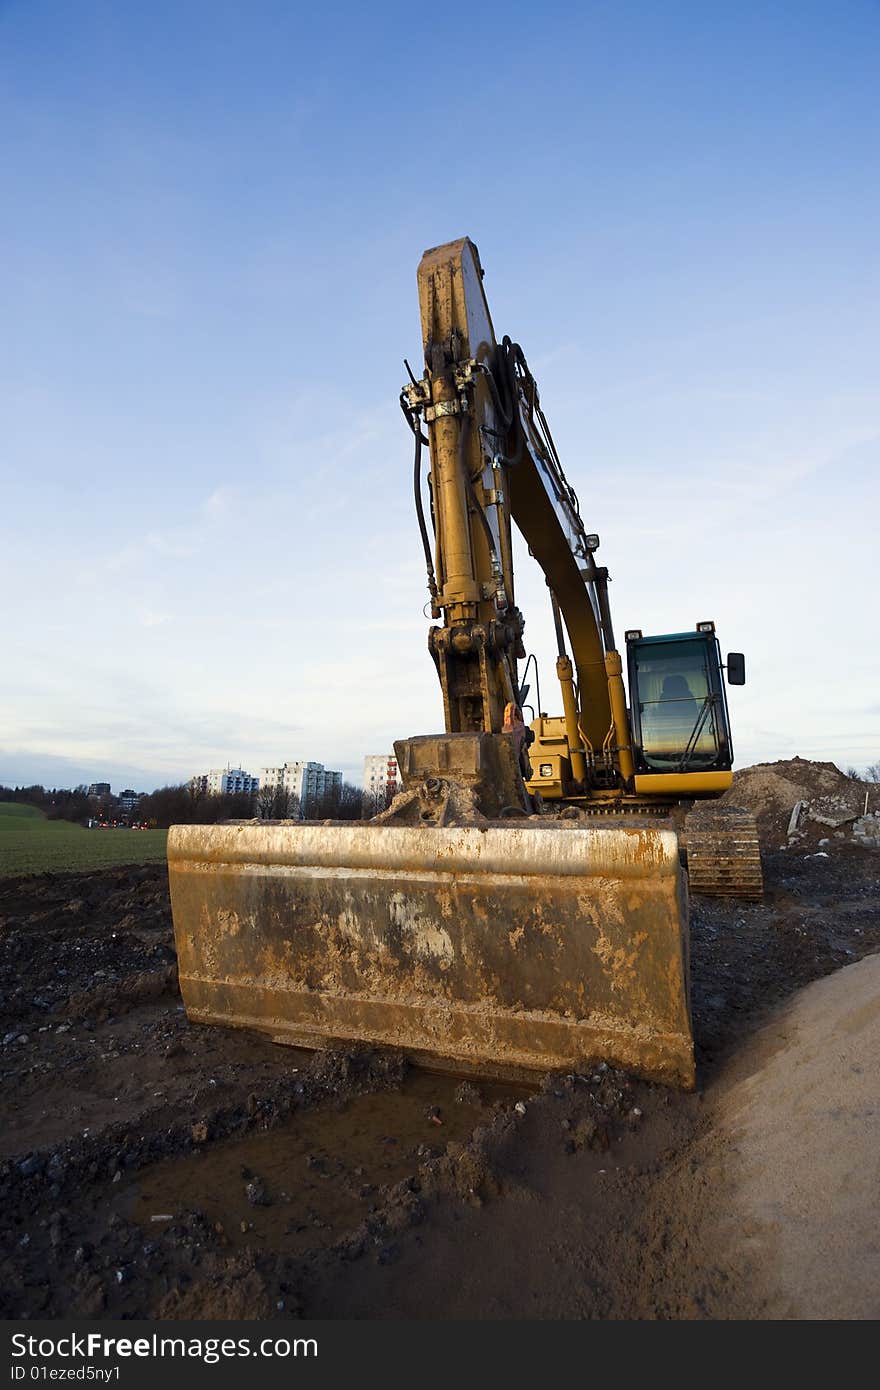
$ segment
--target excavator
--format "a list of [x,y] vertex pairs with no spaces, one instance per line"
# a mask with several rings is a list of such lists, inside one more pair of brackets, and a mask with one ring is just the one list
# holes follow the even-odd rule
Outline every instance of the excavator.
[[[521,1079],[608,1062],[660,1083],[692,1089],[696,1078],[689,987],[688,891],[761,898],[761,867],[754,819],[717,799],[732,785],[732,743],[725,685],[745,682],[743,654],[722,656],[713,621],[698,620],[693,630],[659,635],[625,632],[625,656],[615,644],[606,568],[597,563],[598,535],[586,531],[575,491],[565,477],[525,355],[514,341],[494,334],[477,246],[467,237],[425,252],[417,271],[425,370],[419,378],[410,370],[399,400],[413,439],[415,509],[424,553],[431,619],[427,641],[442,693],[445,730],[394,742],[404,787],[384,812],[365,822],[249,822],[171,827],[167,848],[181,992],[191,1020],[267,1031],[276,1041],[307,1047],[364,1044],[398,1049],[416,1064],[481,1076]],[[546,578],[557,643],[561,715],[542,709],[537,664],[525,655],[523,615],[516,605],[512,545],[514,524]],[[528,670],[533,669],[537,704],[529,706]]]

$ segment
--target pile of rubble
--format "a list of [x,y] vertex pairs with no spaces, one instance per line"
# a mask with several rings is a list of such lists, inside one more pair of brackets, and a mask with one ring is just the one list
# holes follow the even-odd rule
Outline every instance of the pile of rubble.
[[762,848],[768,850],[790,847],[813,850],[826,848],[840,841],[849,841],[870,848],[880,848],[880,784],[863,782],[848,776],[831,762],[814,762],[796,757],[788,760],[755,765],[735,773],[733,785],[723,800],[752,811],[756,816]]

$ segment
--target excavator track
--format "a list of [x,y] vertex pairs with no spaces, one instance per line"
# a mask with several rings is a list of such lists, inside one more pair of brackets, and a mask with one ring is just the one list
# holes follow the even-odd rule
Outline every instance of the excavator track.
[[705,804],[695,807],[685,818],[685,837],[690,892],[716,896],[726,896],[755,901],[763,900],[763,879],[756,821],[754,816],[741,808]]

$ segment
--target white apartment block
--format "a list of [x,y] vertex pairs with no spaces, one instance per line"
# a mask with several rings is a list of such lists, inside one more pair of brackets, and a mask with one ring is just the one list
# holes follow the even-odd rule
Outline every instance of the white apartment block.
[[382,755],[366,755],[364,759],[363,788],[363,815],[368,816],[373,815],[385,809],[393,797],[403,787],[395,755],[380,754]]
[[342,772],[326,769],[322,764],[312,761],[292,761],[277,767],[267,767],[260,769],[259,780],[262,787],[283,788],[291,795],[297,798],[301,814],[307,818],[318,806],[323,798],[342,785]]
[[224,769],[213,769],[206,773],[197,775],[190,779],[190,786],[194,792],[206,793],[212,795],[220,795],[242,793],[253,795],[259,790],[260,779],[239,768],[228,767]]

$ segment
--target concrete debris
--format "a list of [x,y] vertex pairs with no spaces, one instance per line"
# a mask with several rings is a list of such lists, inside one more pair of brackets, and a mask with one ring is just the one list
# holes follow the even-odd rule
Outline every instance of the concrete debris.
[[792,810],[788,825],[787,834],[790,838],[798,829],[802,813],[807,804],[802,800],[798,800]]
[[806,807],[809,818],[818,824],[836,829],[855,821],[858,815],[858,811],[847,805],[843,799],[838,797],[821,796],[808,803]]
[[880,848],[880,813],[859,817],[853,824],[852,833],[854,839],[867,847]]

